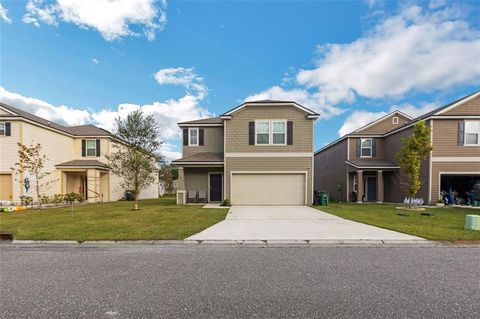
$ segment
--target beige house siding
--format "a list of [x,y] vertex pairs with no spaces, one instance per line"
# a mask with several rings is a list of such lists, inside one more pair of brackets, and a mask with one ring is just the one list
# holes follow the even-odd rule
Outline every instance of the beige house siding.
[[224,198],[230,198],[231,178],[231,172],[244,171],[271,172],[276,171],[280,172],[284,171],[293,172],[300,172],[307,171],[307,204],[311,204],[313,196],[312,191],[313,187],[312,182],[312,157],[306,157],[299,158],[293,157],[278,157],[272,158],[268,157],[248,158],[227,158],[225,163],[226,167],[226,176],[224,176],[225,184],[225,194]]
[[[379,133],[383,134],[399,126],[404,124],[410,120],[404,116],[400,114],[396,113],[397,114],[392,114],[392,115],[375,124],[360,130],[358,130],[358,132],[365,133],[371,133],[369,134]],[[398,124],[393,124],[393,117],[398,117],[399,121],[398,120]]]
[[436,201],[439,197],[440,187],[440,173],[461,173],[474,173],[480,175],[480,162],[433,162],[432,165],[432,183],[431,192],[432,203]]
[[443,115],[462,115],[460,116],[467,115],[480,115],[480,96],[477,97],[469,101],[450,110],[444,113],[441,114]]
[[185,191],[198,191],[202,190],[208,193],[208,173],[223,173],[223,167],[208,167],[196,168],[184,167],[184,175]]
[[[313,119],[307,119],[305,112],[294,107],[286,105],[272,106],[266,106],[250,105],[233,114],[232,118],[226,121],[226,148],[225,152],[229,153],[234,152],[313,152],[313,127],[314,123]],[[249,145],[249,130],[248,126],[250,121],[261,120],[259,119],[278,120],[286,120],[293,121],[293,145]]]
[[[346,184],[347,180],[346,171],[347,169],[345,161],[347,160],[347,140],[344,140],[314,156],[314,190],[323,191],[328,191],[332,199],[339,200],[346,200],[347,190]],[[337,187],[339,184],[343,184],[343,189],[340,193]]]
[[223,153],[224,147],[224,138],[223,127],[200,127],[204,129],[204,146],[183,146],[183,157],[187,157],[196,153],[206,152]]
[[[467,156],[465,157],[480,156],[480,146],[466,146],[458,145],[458,123],[463,120],[445,119],[434,120],[433,127],[433,157],[440,157],[444,156],[451,157],[460,157]],[[477,115],[480,113],[478,110]]]
[[[0,136],[0,174],[12,174],[11,166],[12,168],[17,161],[18,163],[18,148],[17,143],[22,141],[21,131],[22,123],[19,121],[9,121],[0,119],[0,121],[7,122],[11,122],[11,136]],[[12,198],[18,198],[21,194],[21,188],[18,182],[14,181],[15,177],[16,176],[12,175]]]

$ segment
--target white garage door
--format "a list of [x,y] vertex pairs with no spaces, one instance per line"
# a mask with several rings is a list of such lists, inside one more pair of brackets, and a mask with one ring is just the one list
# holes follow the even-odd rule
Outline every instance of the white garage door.
[[231,202],[235,205],[305,205],[305,174],[234,174],[232,176]]

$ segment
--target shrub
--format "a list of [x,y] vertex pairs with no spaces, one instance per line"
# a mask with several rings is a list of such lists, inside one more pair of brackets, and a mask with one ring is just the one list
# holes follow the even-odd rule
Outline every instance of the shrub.
[[230,206],[230,201],[227,197],[226,199],[224,199],[221,205],[222,206]]
[[42,204],[47,204],[51,202],[51,198],[49,196],[45,195],[43,195],[40,200]]
[[60,194],[54,194],[52,197],[52,202],[58,204],[63,203],[64,201],[64,195]]

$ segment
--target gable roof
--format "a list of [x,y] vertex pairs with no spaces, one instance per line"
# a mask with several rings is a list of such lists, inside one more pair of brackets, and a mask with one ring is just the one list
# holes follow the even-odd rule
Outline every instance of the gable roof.
[[15,117],[20,117],[36,123],[41,125],[70,135],[77,136],[114,136],[108,131],[98,127],[91,124],[77,126],[73,126],[67,127],[48,120],[22,110],[0,102],[0,107],[11,114],[9,115],[1,115],[2,118]]
[[[418,121],[427,119],[433,116],[442,116],[441,114],[463,104],[474,98],[480,96],[480,91],[476,91],[455,101],[440,107],[415,118],[408,122],[382,134],[374,133],[363,133],[358,131],[363,129],[367,126],[373,125],[374,123],[379,121],[389,116],[394,112],[399,112],[403,115],[407,116],[407,115],[398,111],[394,111],[381,118],[362,127],[351,133],[346,134],[343,136],[323,147],[316,151],[314,154],[315,155],[346,139],[347,138],[353,136],[353,137],[364,136],[368,137],[372,136],[376,136],[383,137],[390,135],[407,128],[413,125]],[[409,115],[408,118],[412,118]]]
[[319,117],[319,114],[310,109],[299,104],[294,101],[269,100],[258,100],[256,101],[248,101],[241,104],[231,109],[220,116],[222,118],[229,118],[233,115],[232,114],[242,109],[248,105],[273,105],[290,104],[306,113],[307,117],[315,119]]
[[348,134],[352,134],[363,131],[364,130],[367,128],[379,123],[386,119],[395,114],[399,114],[405,117],[409,120],[410,120],[414,119],[410,116],[404,113],[399,110],[395,110],[391,112],[363,126],[359,128]]
[[208,126],[214,126],[223,125],[223,120],[219,117],[210,117],[212,118],[208,118],[196,120],[182,122],[176,123],[180,126],[188,126],[194,124],[196,125],[197,124]]

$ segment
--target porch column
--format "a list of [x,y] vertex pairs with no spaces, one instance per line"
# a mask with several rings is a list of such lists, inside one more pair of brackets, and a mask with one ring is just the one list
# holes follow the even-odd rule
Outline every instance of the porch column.
[[357,203],[362,203],[363,201],[364,190],[363,176],[363,171],[361,170],[357,170]]
[[186,198],[185,179],[184,168],[182,167],[178,167],[178,178],[177,197],[177,204],[186,204]]
[[87,169],[87,190],[88,202],[91,203],[95,203],[99,201],[100,201],[100,173],[98,170],[94,169]]
[[383,176],[383,172],[382,170],[378,170],[377,173],[377,203],[383,203],[384,197],[384,187]]

